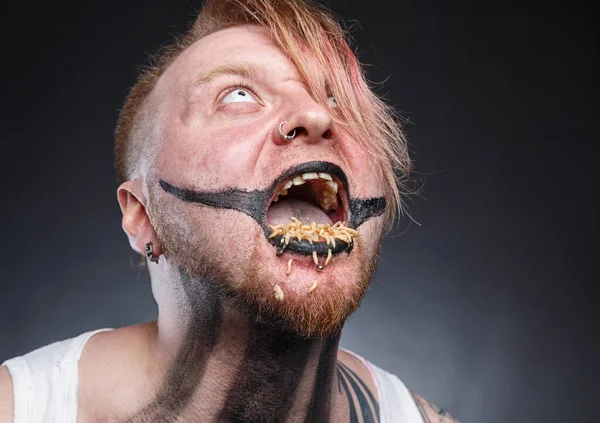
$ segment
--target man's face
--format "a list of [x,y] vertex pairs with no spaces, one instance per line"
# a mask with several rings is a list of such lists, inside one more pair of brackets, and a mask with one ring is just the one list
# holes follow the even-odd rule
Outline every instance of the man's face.
[[[372,217],[359,226],[352,253],[340,252],[320,271],[315,264],[312,255],[304,255],[289,249],[278,255],[265,230],[270,225],[287,222],[292,215],[307,223],[332,223],[352,220],[348,198],[370,198],[383,196],[383,191],[363,149],[331,117],[332,104],[319,104],[312,98],[294,65],[271,39],[266,30],[256,26],[239,26],[220,31],[203,38],[184,51],[159,80],[153,95],[159,102],[158,123],[161,135],[154,164],[148,174],[150,197],[149,212],[169,266],[185,270],[192,276],[213,278],[235,297],[255,312],[261,310],[302,334],[326,334],[337,328],[356,308],[370,281],[377,257],[383,230],[383,217]],[[324,212],[319,194],[310,195],[310,186],[323,187],[326,180],[320,178],[289,190],[289,195],[272,202],[281,186],[283,174],[309,162],[327,162],[338,166],[347,180],[345,187],[334,173],[333,180],[339,182],[337,210]],[[174,186],[203,193],[242,192],[261,192],[266,202],[244,205],[254,210],[254,216],[219,201],[211,206],[185,201],[162,188],[159,179]],[[278,126],[285,120],[284,133],[297,127],[299,134],[288,142],[279,135]],[[286,275],[289,259],[293,260],[291,273]],[[322,266],[326,257],[319,255]]]

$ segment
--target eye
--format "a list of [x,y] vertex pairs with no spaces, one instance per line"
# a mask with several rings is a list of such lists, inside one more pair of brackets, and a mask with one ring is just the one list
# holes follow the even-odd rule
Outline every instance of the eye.
[[334,108],[337,107],[337,103],[334,96],[333,95],[329,95],[327,98],[328,103],[330,107]]
[[249,90],[244,88],[236,88],[228,94],[222,99],[222,103],[240,103],[242,102],[257,103],[253,96]]

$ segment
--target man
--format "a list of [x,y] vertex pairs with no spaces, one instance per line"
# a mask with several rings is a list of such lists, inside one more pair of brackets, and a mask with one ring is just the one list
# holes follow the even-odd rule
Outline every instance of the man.
[[355,311],[372,278],[383,235],[399,209],[402,177],[411,168],[404,139],[388,108],[370,91],[338,24],[323,9],[297,0],[215,0],[206,3],[192,29],[183,39],[164,50],[158,62],[142,75],[128,96],[117,125],[115,154],[119,181],[118,199],[123,215],[122,225],[134,250],[147,257],[153,292],[160,310],[157,321],[121,329],[90,332],[7,361],[0,374],[0,422],[431,422],[455,420],[406,388],[399,379],[347,351],[338,349],[341,328],[349,315]]

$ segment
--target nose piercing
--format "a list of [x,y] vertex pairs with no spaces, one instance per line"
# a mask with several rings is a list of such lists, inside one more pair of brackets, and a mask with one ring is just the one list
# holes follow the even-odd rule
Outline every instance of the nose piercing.
[[282,128],[285,122],[286,121],[282,121],[279,126],[279,133],[280,135],[283,139],[288,141],[292,139],[296,136],[296,129],[293,129],[293,130],[290,135],[288,135],[282,132]]

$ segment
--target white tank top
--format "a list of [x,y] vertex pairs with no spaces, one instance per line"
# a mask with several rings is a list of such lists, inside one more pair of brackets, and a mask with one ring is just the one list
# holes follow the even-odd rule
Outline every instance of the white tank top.
[[[19,357],[9,359],[2,364],[8,368],[12,380],[14,396],[13,409],[14,418],[13,423],[77,423],[78,401],[78,363],[85,344],[94,334],[112,329],[106,328],[85,333],[73,338],[51,344]],[[377,390],[379,401],[380,423],[424,423],[419,411],[410,392],[401,380],[394,375],[381,369],[354,353],[343,350],[354,355],[371,371]]]

